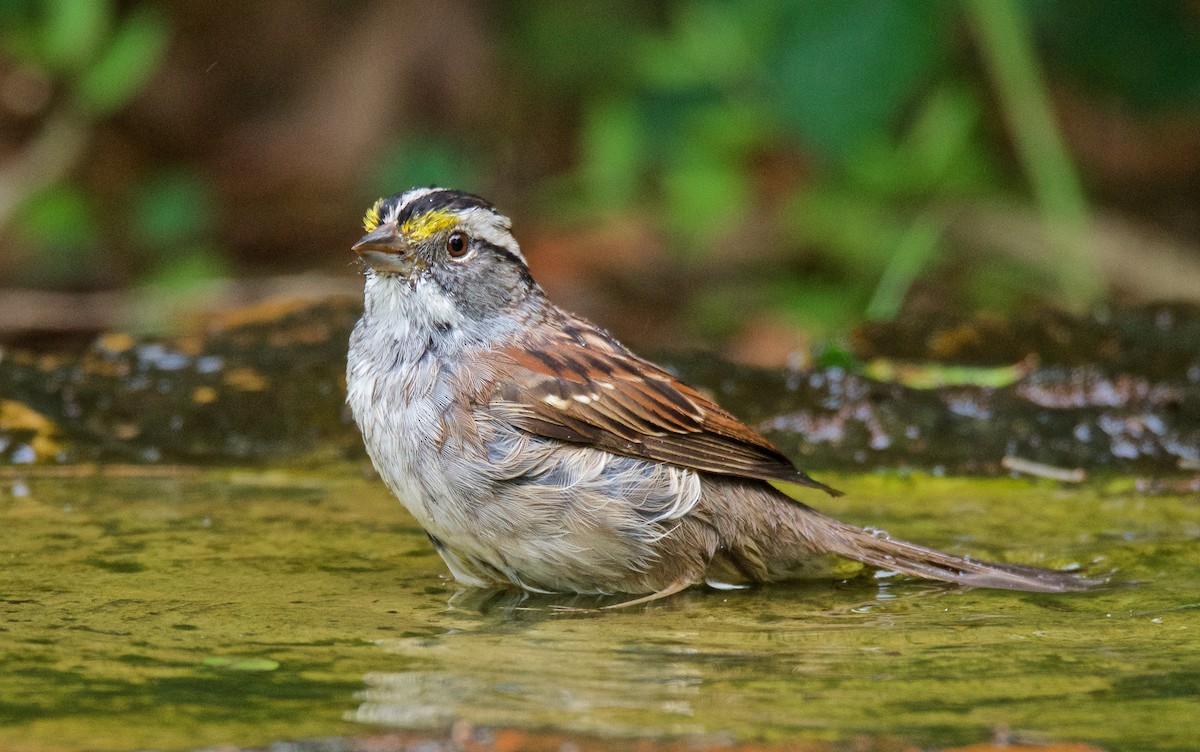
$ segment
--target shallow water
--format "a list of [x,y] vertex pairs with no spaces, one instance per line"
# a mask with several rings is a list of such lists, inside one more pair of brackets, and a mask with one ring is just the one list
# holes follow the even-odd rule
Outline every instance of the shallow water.
[[926,748],[979,741],[1001,726],[1027,738],[1090,742],[1111,749],[1195,749],[1200,726],[1200,502],[1195,496],[1142,497],[1115,484],[1078,490],[1021,481],[860,476],[836,479],[851,495],[817,504],[846,520],[888,528],[891,534],[979,556],[1113,573],[1113,585],[1089,594],[1047,595],[965,590],[893,578],[873,577],[725,592],[696,589],[656,604],[609,611],[561,609],[597,602],[456,589],[421,532],[377,481],[359,480],[349,468],[318,475],[272,471],[180,471],[162,476],[0,477],[0,748],[26,750],[184,749],[219,743],[262,746],[276,740],[370,733],[383,726],[436,727],[458,718],[481,724],[639,736],[703,735],[749,741],[850,740],[860,735],[898,737]]

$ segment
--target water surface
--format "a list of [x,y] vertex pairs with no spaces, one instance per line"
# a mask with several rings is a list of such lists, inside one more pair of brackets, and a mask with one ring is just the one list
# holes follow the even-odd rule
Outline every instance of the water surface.
[[1088,742],[1112,749],[1195,749],[1200,721],[1200,500],[1193,496],[1143,497],[1118,483],[1075,490],[1018,481],[861,476],[836,479],[849,497],[815,502],[845,520],[887,528],[892,534],[974,555],[1114,574],[1114,585],[1088,594],[1050,595],[967,590],[894,578],[869,577],[726,592],[697,589],[647,606],[605,611],[584,610],[598,602],[456,589],[419,529],[379,484],[348,468],[325,472],[209,471],[0,478],[0,747],[27,750],[185,749],[215,744],[264,745],[276,740],[371,733],[381,727],[436,728],[451,721],[627,736],[718,736],[745,741],[851,740],[860,735],[898,737],[927,748],[980,741],[1002,726],[1029,738]]

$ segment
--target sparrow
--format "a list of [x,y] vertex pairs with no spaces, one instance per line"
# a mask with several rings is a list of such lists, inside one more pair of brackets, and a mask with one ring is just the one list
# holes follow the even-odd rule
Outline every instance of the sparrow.
[[364,311],[350,338],[347,371],[348,403],[378,474],[426,532],[455,579],[469,587],[515,586],[529,591],[641,596],[622,605],[660,598],[700,583],[719,588],[832,574],[834,563],[848,558],[879,569],[970,586],[1049,592],[1082,590],[1090,582],[1062,571],[988,562],[949,554],[835,520],[798,499],[807,494],[840,492],[802,472],[772,443],[673,374],[629,351],[607,331],[552,304],[533,278],[506,216],[480,196],[431,186],[412,189],[375,202],[364,218],[365,235],[352,247],[364,265]]

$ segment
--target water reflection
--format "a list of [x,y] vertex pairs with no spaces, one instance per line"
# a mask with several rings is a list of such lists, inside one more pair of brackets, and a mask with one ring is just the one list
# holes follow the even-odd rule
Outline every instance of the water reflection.
[[1086,488],[1042,493],[1038,487],[1004,481],[851,479],[840,516],[873,522],[922,541],[1012,561],[1053,565],[1102,556],[1128,586],[1064,595],[971,591],[899,578],[860,577],[844,583],[814,582],[728,592],[694,589],[668,599],[626,608],[601,609],[623,598],[559,597],[504,591],[456,591],[426,539],[379,483],[287,473],[191,473],[173,478],[29,478],[22,493],[0,496],[0,748],[43,750],[193,748],[200,740],[265,747],[275,740],[370,733],[381,726],[430,727],[461,719],[478,724],[640,736],[716,734],[742,740],[850,739],[859,734],[896,736],[929,748],[980,741],[997,725],[1113,748],[1190,749],[1199,735],[1194,676],[1200,676],[1200,507],[1193,497],[1148,497]]
[[[619,610],[602,609],[629,597],[568,597],[504,591],[465,590],[452,595],[441,621],[450,626],[439,634],[380,640],[377,644],[388,656],[411,669],[367,673],[357,708],[346,716],[355,722],[411,727],[465,719],[476,724],[559,728],[601,734],[697,735],[729,731],[734,726],[773,728],[772,708],[790,717],[786,724],[817,729],[828,722],[816,716],[804,720],[799,710],[806,696],[819,691],[829,681],[821,675],[854,654],[869,655],[881,649],[872,634],[896,628],[893,613],[874,614],[877,606],[955,595],[955,588],[911,582],[896,588],[891,582],[862,579],[835,585],[827,582],[768,588],[733,594],[695,589],[672,598]],[[769,704],[760,703],[763,693],[776,695]]]

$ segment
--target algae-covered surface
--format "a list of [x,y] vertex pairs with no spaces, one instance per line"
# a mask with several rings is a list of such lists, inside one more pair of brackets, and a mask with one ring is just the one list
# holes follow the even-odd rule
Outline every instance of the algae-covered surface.
[[370,734],[386,727],[442,728],[451,721],[627,737],[705,737],[779,744],[888,737],[926,748],[979,742],[1001,727],[1034,739],[1087,742],[1109,749],[1195,749],[1200,723],[1200,502],[1196,496],[1144,496],[1114,483],[1074,489],[1026,481],[865,476],[837,478],[849,497],[816,502],[841,518],[966,554],[1112,574],[1112,584],[1091,593],[1052,595],[966,590],[895,578],[868,577],[723,592],[698,589],[649,605],[599,612],[587,601],[455,588],[420,530],[377,481],[362,479],[357,466],[323,472],[146,470],[10,475],[0,478],[0,748],[22,750],[187,749],[217,744],[260,746],[279,740]]
[[[905,321],[864,325],[853,334],[854,349],[821,368],[768,370],[744,368],[706,355],[655,358],[768,437],[806,470],[842,469],[859,472],[878,467],[940,468],[952,474],[998,475],[1008,466],[1050,465],[1071,476],[1094,470],[1159,478],[1200,470],[1200,308],[1158,306],[1083,316],[1036,310],[1016,322],[916,317]],[[362,310],[357,300],[331,299],[312,305],[283,300],[208,321],[202,331],[157,338],[108,333],[81,350],[56,353],[0,349],[0,465],[38,462],[233,463],[362,460],[362,441],[345,405],[345,355],[350,329]]]

